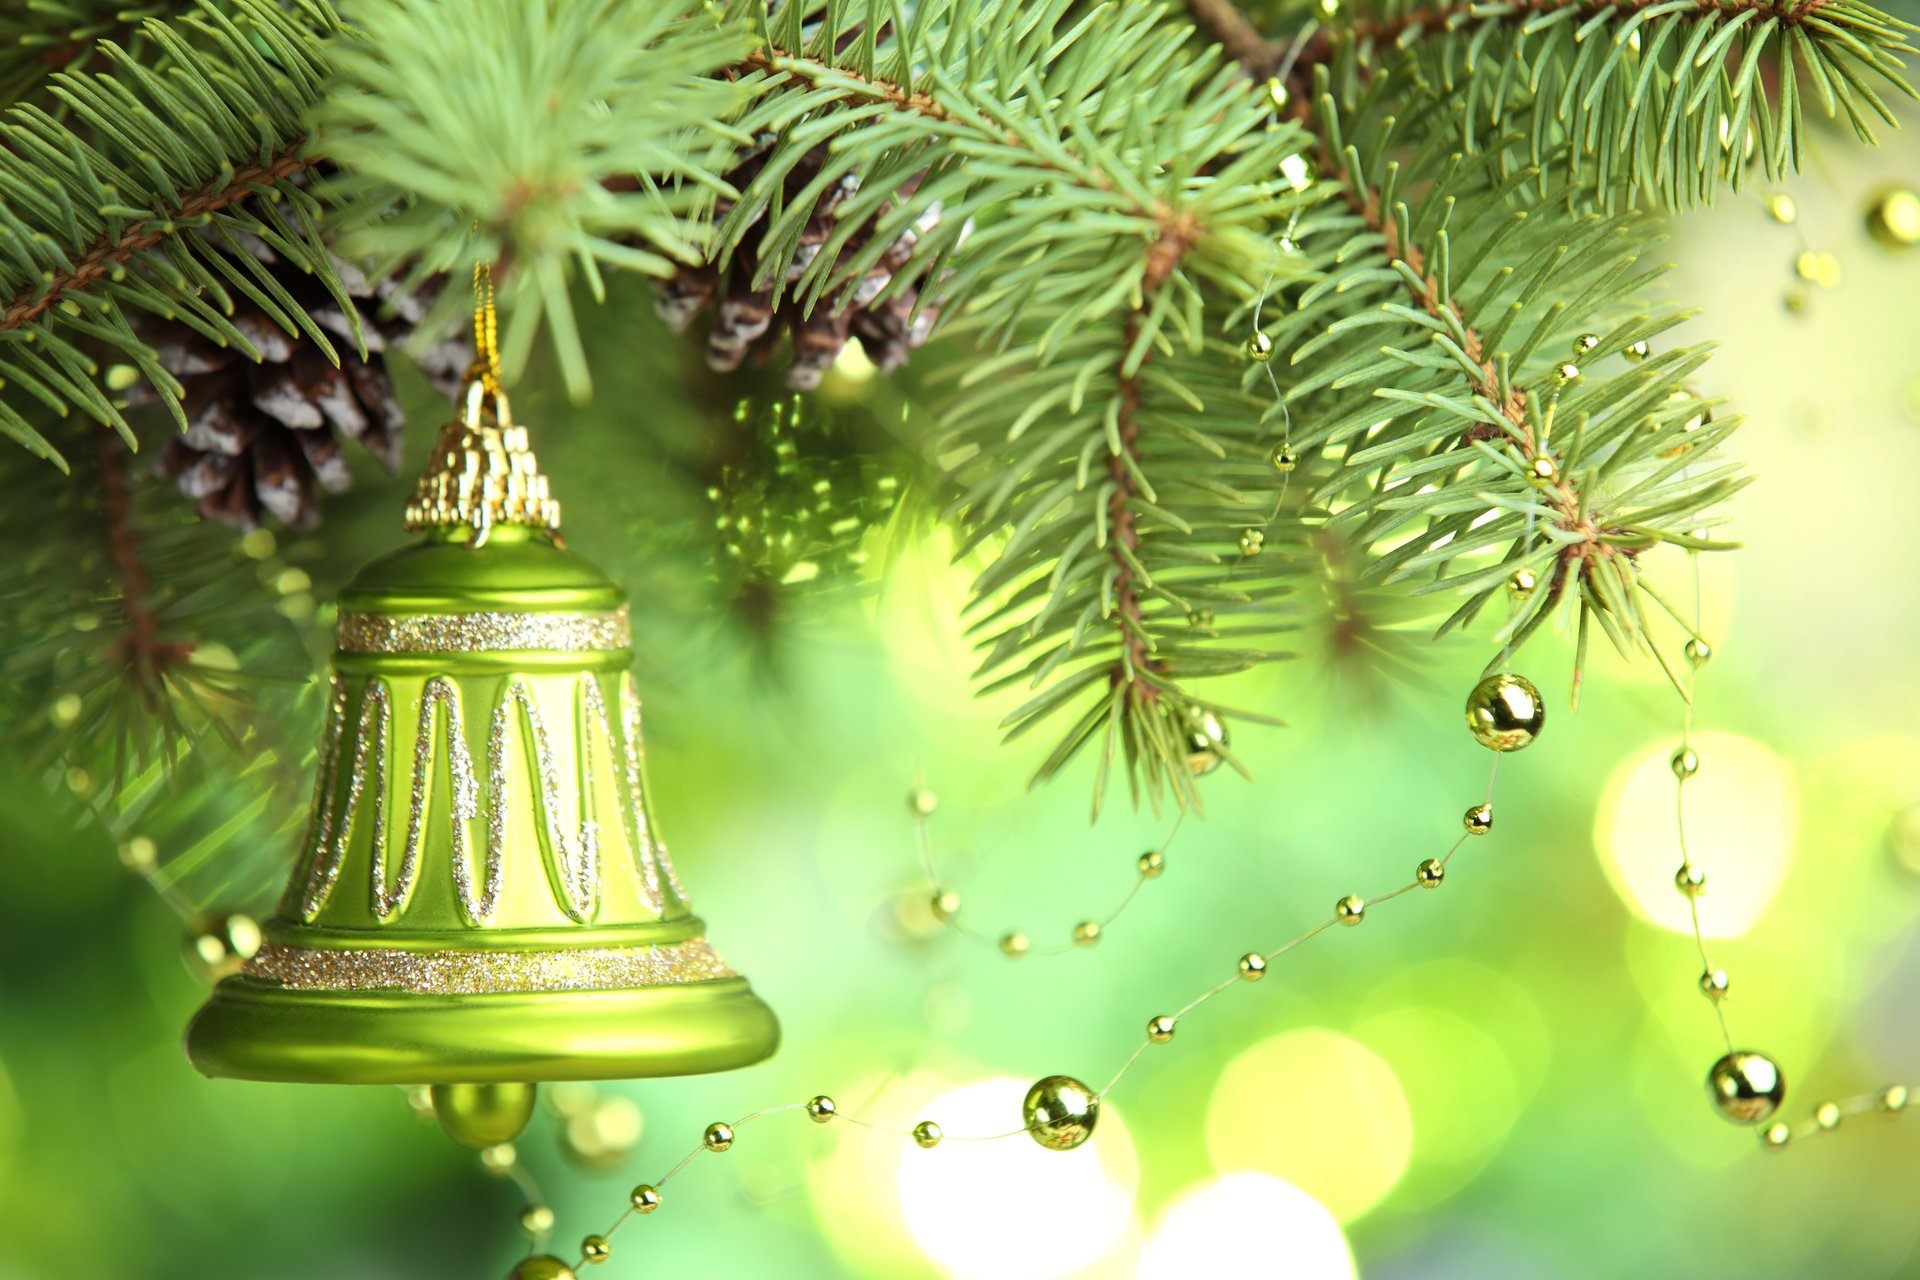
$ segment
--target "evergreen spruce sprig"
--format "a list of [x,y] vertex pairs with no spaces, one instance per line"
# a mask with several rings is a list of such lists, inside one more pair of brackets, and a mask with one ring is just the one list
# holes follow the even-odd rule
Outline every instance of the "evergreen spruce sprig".
[[[760,99],[737,123],[768,146],[763,167],[719,221],[718,251],[730,252],[749,225],[765,217],[757,284],[807,307],[858,285],[890,242],[918,227],[911,257],[882,293],[932,279],[948,315],[992,353],[970,371],[935,447],[954,470],[966,549],[990,544],[996,559],[976,583],[976,627],[990,688],[1024,683],[1036,694],[1005,723],[1011,738],[1062,720],[1067,726],[1037,771],[1039,782],[1093,743],[1098,808],[1115,758],[1124,758],[1134,795],[1195,803],[1188,736],[1210,710],[1187,684],[1280,656],[1246,639],[1274,630],[1275,562],[1240,555],[1240,533],[1266,525],[1278,483],[1259,446],[1270,402],[1235,387],[1233,355],[1207,343],[1208,317],[1301,270],[1270,238],[1297,200],[1279,168],[1304,142],[1294,125],[1267,130],[1268,114],[1241,91],[1233,68],[1191,44],[1158,6],[1115,6],[1084,14],[1056,0],[1039,5],[934,2],[903,18],[873,5],[830,3],[816,12],[743,6],[735,12],[759,17],[760,49],[740,81]],[[859,189],[841,203],[834,236],[803,260],[799,235],[823,193],[853,178]],[[822,143],[831,153],[802,199],[781,204],[785,174]],[[864,250],[840,261],[848,237],[870,216],[879,221]],[[1241,627],[1195,626],[1207,609],[1237,613]]]
[[[1528,161],[1546,173],[1560,165],[1578,188],[1614,208],[1648,201],[1673,210],[1709,203],[1722,185],[1739,190],[1753,166],[1775,181],[1801,165],[1807,109],[1845,120],[1864,143],[1875,142],[1874,119],[1896,125],[1885,95],[1915,96],[1903,72],[1915,26],[1856,0],[1523,0],[1490,4],[1379,0],[1325,24],[1296,54],[1289,89],[1309,102],[1314,67],[1327,64],[1353,82],[1378,72],[1417,68],[1421,76],[1400,82],[1441,100],[1462,147],[1471,151],[1518,133],[1527,138]],[[1247,46],[1247,24],[1222,17],[1225,0],[1192,0],[1196,14],[1219,39],[1245,51],[1243,60],[1257,74],[1270,74],[1284,62],[1286,46],[1273,41]]]
[[100,383],[99,350],[112,351],[150,380],[183,428],[178,386],[128,324],[130,307],[177,318],[214,340],[251,353],[252,347],[228,317],[233,297],[242,294],[332,356],[333,348],[317,324],[243,247],[244,237],[256,237],[323,282],[353,312],[321,241],[320,208],[292,179],[309,167],[303,116],[318,99],[323,69],[321,43],[338,25],[321,0],[299,0],[286,7],[264,0],[202,1],[191,14],[171,22],[148,20],[140,28],[159,58],[145,66],[112,42],[99,46],[111,73],[56,73],[47,92],[65,107],[64,119],[30,103],[15,106],[0,129],[0,432],[65,469],[66,461],[26,413],[79,414],[135,440],[121,411]]
[[181,6],[177,3],[128,4],[123,0],[41,0],[0,6],[0,107],[12,105],[41,88],[50,76],[59,71],[78,73],[90,69],[99,56],[100,41],[119,43],[139,58],[145,40],[141,28],[146,19],[162,17]]
[[[1418,592],[1462,599],[1441,630],[1472,620],[1524,568],[1540,582],[1493,638],[1516,647],[1558,612],[1577,616],[1576,692],[1594,623],[1623,651],[1647,648],[1649,605],[1659,607],[1637,569],[1638,556],[1661,542],[1702,549],[1726,546],[1703,536],[1713,510],[1745,481],[1712,450],[1737,423],[1688,389],[1706,348],[1648,349],[1681,315],[1645,309],[1642,295],[1664,269],[1639,263],[1657,237],[1642,215],[1573,214],[1564,187],[1524,164],[1527,141],[1517,136],[1466,154],[1447,130],[1402,129],[1392,84],[1383,75],[1342,107],[1322,70],[1315,128],[1321,172],[1340,197],[1302,217],[1298,243],[1321,274],[1271,330],[1277,349],[1292,370],[1297,442],[1337,458],[1340,467],[1318,487],[1332,527],[1376,550],[1371,572],[1388,580],[1421,580]],[[1622,354],[1640,360],[1604,376],[1599,370]]]
[[107,429],[87,424],[71,433],[73,476],[66,483],[46,484],[38,463],[21,451],[0,452],[0,479],[11,496],[0,516],[0,536],[9,550],[0,574],[0,684],[7,703],[5,748],[30,768],[79,769],[101,782],[123,780],[151,767],[229,759],[260,724],[259,701],[266,689],[307,684],[308,658],[298,629],[275,609],[276,593],[260,582],[230,529],[197,521],[161,479]]
[[[575,273],[601,299],[603,265],[657,275],[700,259],[709,227],[693,213],[717,191],[731,195],[716,173],[739,139],[719,124],[740,102],[739,89],[715,73],[746,54],[746,27],[662,0],[393,0],[352,10],[358,25],[333,51],[334,75],[317,118],[318,143],[348,174],[325,193],[342,210],[341,251],[371,257],[379,274],[404,271],[415,285],[440,272],[463,277],[477,260],[498,260],[503,358],[510,371],[521,365],[542,325],[548,326],[568,388],[584,398],[591,384],[569,287]],[[435,332],[466,300],[454,289],[424,328]]]

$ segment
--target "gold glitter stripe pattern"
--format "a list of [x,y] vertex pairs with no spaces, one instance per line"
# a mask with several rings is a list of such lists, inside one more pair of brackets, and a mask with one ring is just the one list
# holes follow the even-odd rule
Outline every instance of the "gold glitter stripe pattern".
[[471,903],[468,867],[467,828],[478,812],[478,782],[466,742],[457,688],[444,677],[434,676],[424,686],[416,736],[407,833],[397,886],[389,884],[382,841],[376,836],[376,855],[372,860],[372,904],[377,915],[384,923],[403,911],[418,879],[419,855],[434,769],[435,732],[441,717],[445,717],[451,785],[451,851],[455,872],[471,914],[477,908],[490,915],[500,891],[500,862],[490,855],[486,873],[486,885],[480,904]]
[[315,810],[312,854],[302,902],[302,913],[310,920],[323,905],[337,881],[369,772],[375,785],[371,802],[372,858],[375,867],[384,866],[386,838],[386,757],[391,728],[391,698],[385,683],[377,679],[370,681],[363,696],[345,804],[337,806],[338,792],[334,784],[345,721],[345,689],[336,678],[334,696],[322,748],[319,775],[324,794]]
[[392,991],[428,995],[473,995],[521,992],[599,991],[679,985],[737,977],[703,937],[669,945],[529,951],[411,951],[387,948],[313,949],[267,943],[241,969],[246,976],[294,990],[333,991]]
[[[486,926],[497,909],[503,886],[509,811],[512,722],[518,718],[522,747],[540,802],[534,820],[561,890],[555,902],[571,919],[586,924],[597,912],[601,870],[601,830],[597,812],[597,759],[608,761],[632,844],[633,872],[638,895],[650,910],[664,915],[666,884],[683,904],[687,900],[664,846],[651,832],[645,801],[638,702],[631,675],[623,675],[622,742],[617,746],[601,686],[593,673],[581,673],[576,684],[576,730],[580,740],[577,786],[568,805],[548,730],[526,684],[516,676],[500,693],[489,718],[485,855],[477,878],[469,847],[469,826],[480,813],[479,778],[466,742],[459,686],[444,676],[431,677],[423,688],[411,770],[407,831],[397,873],[388,868],[387,772],[392,735],[392,694],[384,679],[371,678],[363,693],[343,803],[339,781],[347,719],[347,691],[337,677],[322,745],[300,914],[313,921],[335,888],[369,784],[371,900],[378,919],[387,923],[403,913],[417,883],[439,743],[445,742],[451,786],[451,869],[463,916],[474,926]],[[570,832],[562,813],[570,808],[575,825]]]
[[639,896],[656,911],[664,911],[664,897],[661,883],[662,873],[681,903],[691,906],[688,897],[680,882],[665,844],[650,829],[646,807],[643,764],[644,744],[639,695],[630,672],[622,676],[622,703],[625,779],[629,799],[628,812],[635,852],[635,871]]
[[460,614],[393,615],[349,612],[340,614],[336,636],[337,648],[346,653],[464,653],[512,651],[600,652],[631,647],[629,609],[625,604],[606,612],[479,612]]
[[[574,920],[584,923],[591,918],[597,905],[599,880],[599,828],[594,810],[593,737],[591,730],[596,715],[603,737],[611,738],[597,680],[583,675],[587,724],[581,726],[582,744],[576,802],[578,829],[570,841],[559,817],[562,803],[557,767],[547,730],[525,682],[518,678],[510,680],[495,706],[489,737],[488,867],[490,875],[503,852],[510,815],[508,811],[508,735],[516,706],[519,711],[524,744],[531,744],[533,770],[540,792],[547,842],[555,860],[565,900],[559,904]],[[469,910],[477,924],[491,916],[491,902],[481,911]],[[456,877],[462,866],[456,861]]]

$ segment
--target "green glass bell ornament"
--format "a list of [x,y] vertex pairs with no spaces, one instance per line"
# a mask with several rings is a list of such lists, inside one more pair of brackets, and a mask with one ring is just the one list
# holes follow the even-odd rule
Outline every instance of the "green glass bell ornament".
[[779,1043],[775,1016],[708,944],[658,831],[646,786],[625,593],[557,539],[558,506],[494,378],[473,378],[462,416],[444,428],[406,516],[418,542],[371,565],[342,593],[329,708],[308,835],[285,896],[253,956],[217,986],[186,1032],[186,1054],[208,1076],[299,1082],[432,1085],[443,1124],[456,1139],[484,1146],[525,1122],[532,1090],[479,1088],[541,1081],[678,1075],[738,1068],[767,1058]]

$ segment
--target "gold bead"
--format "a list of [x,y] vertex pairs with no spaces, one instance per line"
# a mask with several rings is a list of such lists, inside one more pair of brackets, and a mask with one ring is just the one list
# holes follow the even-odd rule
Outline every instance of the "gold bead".
[[1908,189],[1894,188],[1878,194],[1868,209],[1867,226],[1876,241],[1888,248],[1907,249],[1920,242],[1920,196]]
[[1249,528],[1241,531],[1238,538],[1238,546],[1240,554],[1244,557],[1252,557],[1260,552],[1264,544],[1264,534],[1260,529]]
[[832,1120],[837,1114],[837,1107],[833,1099],[826,1095],[816,1095],[805,1105],[809,1116],[815,1123],[824,1124]]
[[1726,971],[1718,969],[1708,969],[1700,975],[1699,986],[1702,993],[1709,999],[1715,1002],[1723,1000],[1729,989],[1730,981]]
[[1211,772],[1219,766],[1222,760],[1220,749],[1230,741],[1230,731],[1217,714],[1199,705],[1188,705],[1184,712],[1185,740],[1188,753],[1187,761],[1190,772],[1197,777]]
[[1082,947],[1090,947],[1096,944],[1100,938],[1101,928],[1096,921],[1083,921],[1076,925],[1072,932],[1072,939],[1075,944]]
[[1021,932],[1013,931],[1002,936],[998,944],[1002,954],[1012,959],[1023,955],[1029,950],[1030,941],[1027,935]]
[[509,1276],[509,1280],[576,1280],[576,1275],[572,1268],[558,1258],[548,1255],[540,1255],[526,1258],[517,1265]]
[[1289,97],[1289,93],[1283,81],[1277,77],[1270,77],[1265,84],[1270,103],[1275,111],[1282,110],[1286,107]]
[[538,1240],[550,1233],[554,1225],[554,1214],[550,1207],[539,1204],[529,1204],[523,1208],[519,1216],[519,1224],[522,1231],[531,1239]]
[[1164,871],[1164,854],[1158,850],[1150,850],[1138,856],[1137,865],[1139,873],[1144,879],[1157,879]]
[[1274,446],[1268,456],[1269,463],[1276,472],[1283,474],[1291,473],[1298,464],[1297,454],[1290,444],[1282,443]]
[[1768,214],[1775,221],[1782,224],[1791,224],[1797,219],[1797,203],[1791,195],[1783,192],[1777,192],[1767,197],[1765,207]]
[[182,941],[183,957],[189,969],[205,981],[216,982],[239,972],[243,965],[258,952],[262,941],[261,928],[251,916],[237,912],[213,916],[201,921],[195,930]]
[[1443,882],[1445,874],[1445,866],[1437,859],[1429,858],[1419,863],[1416,868],[1416,882],[1422,887],[1430,888],[1439,886]]
[[1557,385],[1566,386],[1578,381],[1583,377],[1582,371],[1578,365],[1572,362],[1565,362],[1558,365],[1555,370],[1555,378]]
[[1586,333],[1577,337],[1572,344],[1572,348],[1576,357],[1589,354],[1598,348],[1601,344],[1602,340],[1598,334]]
[[1366,907],[1365,901],[1358,896],[1349,894],[1339,899],[1334,906],[1335,917],[1341,924],[1351,926],[1361,923]]
[[1493,811],[1490,804],[1482,803],[1466,810],[1463,819],[1463,825],[1466,832],[1472,835],[1483,835],[1490,831],[1493,825]]
[[630,1204],[635,1213],[650,1214],[657,1210],[661,1202],[661,1197],[657,1188],[650,1184],[638,1184],[630,1191]]
[[960,908],[960,899],[958,894],[950,890],[939,890],[934,893],[931,899],[931,910],[936,919],[942,922],[952,921]]
[[610,1243],[604,1236],[597,1234],[589,1234],[582,1239],[580,1248],[582,1256],[586,1262],[596,1265],[605,1262],[610,1255],[611,1249]]
[[1784,1078],[1776,1064],[1763,1054],[1746,1050],[1736,1050],[1719,1058],[1711,1067],[1707,1081],[1709,1094],[1717,1110],[1730,1122],[1751,1125],[1763,1124],[1773,1115],[1783,1100],[1786,1092]]
[[1268,334],[1260,330],[1255,330],[1248,339],[1244,349],[1248,359],[1255,362],[1264,363],[1270,361],[1274,348],[1272,340]]
[[1466,722],[1475,739],[1491,750],[1505,752],[1523,749],[1532,743],[1543,729],[1544,709],[1538,690],[1525,678],[1506,672],[1482,679],[1469,695],[1465,710]]
[[1669,761],[1671,769],[1677,779],[1686,780],[1696,775],[1700,766],[1700,760],[1698,755],[1692,748],[1684,747],[1675,752]]
[[1636,363],[1641,362],[1649,358],[1651,351],[1650,343],[1645,338],[1634,342],[1623,348],[1622,354],[1630,361]]
[[1843,280],[1839,257],[1831,251],[1807,250],[1798,255],[1795,264],[1796,275],[1822,288],[1831,289],[1838,288]]
[[913,1141],[923,1149],[931,1149],[937,1146],[943,1137],[942,1130],[934,1121],[926,1120],[916,1125],[912,1132]]
[[1909,1099],[1909,1089],[1903,1085],[1890,1085],[1879,1096],[1878,1104],[1882,1110],[1891,1113],[1899,1112],[1907,1106]]
[[1153,1016],[1147,1024],[1147,1034],[1150,1041],[1156,1044],[1163,1044],[1169,1042],[1175,1034],[1176,1022],[1174,1017],[1165,1014]]
[[1057,1075],[1044,1078],[1035,1083],[1026,1094],[1022,1107],[1023,1122],[1027,1131],[1038,1144],[1050,1150],[1063,1151],[1077,1148],[1092,1135],[1100,1110],[1100,1099],[1085,1084],[1071,1077]]
[[1712,648],[1706,641],[1696,638],[1692,638],[1687,641],[1683,649],[1684,656],[1692,667],[1698,668],[1706,664],[1712,657]]
[[1838,1127],[1842,1118],[1841,1110],[1837,1104],[1830,1100],[1819,1105],[1814,1112],[1814,1119],[1820,1128],[1827,1131],[1832,1131]]
[[1238,971],[1241,978],[1247,981],[1258,981],[1263,977],[1267,969],[1267,961],[1261,953],[1251,952],[1242,956],[1238,963]]
[[1705,883],[1704,873],[1689,862],[1683,864],[1675,873],[1674,881],[1676,889],[1685,897],[1696,898],[1703,894]]
[[1210,609],[1196,609],[1188,611],[1186,618],[1189,625],[1198,628],[1211,628],[1215,621],[1215,612]]
[[474,1149],[489,1149],[508,1144],[523,1131],[531,1118],[536,1100],[536,1087],[531,1084],[501,1082],[481,1084],[435,1084],[430,1091],[435,1115],[445,1133],[458,1144]]
[[932,791],[925,788],[915,788],[908,795],[908,805],[910,813],[918,817],[929,817],[936,811],[938,802],[937,796]]
[[1515,571],[1507,580],[1507,589],[1511,598],[1518,600],[1524,599],[1531,595],[1537,586],[1537,578],[1531,569],[1523,567]]
[[517,1150],[512,1143],[503,1142],[483,1149],[479,1154],[480,1162],[484,1170],[497,1176],[503,1176],[510,1172],[517,1164]]
[[703,1145],[706,1150],[717,1153],[727,1151],[734,1142],[734,1133],[730,1125],[723,1122],[715,1122],[707,1127],[703,1136]]
[[1763,1139],[1767,1146],[1772,1149],[1784,1148],[1791,1139],[1791,1128],[1785,1122],[1776,1122],[1763,1131]]
[[1534,458],[1530,465],[1531,472],[1538,481],[1550,482],[1556,479],[1559,473],[1557,464],[1552,457],[1545,455],[1539,455]]

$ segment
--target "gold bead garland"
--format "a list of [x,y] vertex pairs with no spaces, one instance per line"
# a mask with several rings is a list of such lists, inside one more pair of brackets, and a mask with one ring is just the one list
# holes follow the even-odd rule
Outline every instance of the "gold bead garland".
[[[701,1142],[655,1182],[636,1186],[627,1209],[601,1233],[585,1238],[578,1267],[602,1260],[613,1236],[631,1216],[651,1214],[660,1206],[661,1190],[701,1155],[730,1151],[737,1130],[768,1115],[801,1110],[816,1123],[843,1122],[908,1140],[924,1150],[949,1142],[995,1142],[1023,1134],[1049,1150],[1070,1150],[1091,1137],[1103,1100],[1122,1082],[1147,1047],[1171,1043],[1182,1019],[1231,987],[1258,981],[1275,960],[1338,924],[1357,924],[1369,909],[1421,888],[1432,888],[1443,881],[1449,861],[1470,838],[1485,835],[1491,828],[1493,790],[1503,752],[1496,750],[1482,802],[1467,811],[1467,820],[1443,856],[1420,861],[1410,882],[1371,898],[1349,893],[1337,901],[1332,914],[1269,951],[1249,951],[1240,957],[1233,972],[1173,1012],[1157,1014],[1147,1021],[1141,1041],[1103,1088],[1095,1090],[1069,1076],[1049,1076],[1035,1083],[1023,1103],[1021,1127],[996,1134],[948,1136],[936,1121],[925,1118],[904,1132],[843,1113],[824,1093],[805,1101],[753,1112],[733,1121],[710,1124]],[[918,788],[907,806],[916,824],[923,861],[930,878],[938,878],[925,821],[938,805],[931,792]],[[1161,847],[1138,856],[1138,884],[1162,874],[1165,848],[1179,829],[1178,821]],[[1010,954],[1023,954],[1031,947],[1024,934],[1005,934],[997,943]],[[573,1273],[559,1270],[556,1279]],[[589,1250],[585,1241],[600,1242]],[[1057,951],[1073,950],[1072,942]],[[949,891],[938,890],[936,900]]]
[[1698,672],[1709,662],[1714,649],[1700,634],[1701,594],[1698,552],[1689,550],[1693,582],[1693,620],[1683,650],[1686,674],[1679,744],[1669,762],[1676,781],[1676,830],[1682,860],[1674,875],[1675,888],[1688,902],[1691,930],[1700,964],[1697,985],[1713,1009],[1725,1053],[1711,1065],[1706,1079],[1709,1096],[1717,1111],[1731,1122],[1755,1127],[1761,1145],[1768,1150],[1782,1150],[1793,1140],[1836,1130],[1845,1118],[1875,1111],[1892,1116],[1907,1109],[1910,1087],[1894,1083],[1876,1092],[1817,1103],[1799,1124],[1773,1118],[1786,1097],[1786,1080],[1778,1065],[1766,1054],[1736,1047],[1724,1004],[1730,989],[1730,975],[1711,961],[1701,922],[1699,903],[1707,888],[1706,876],[1692,861],[1688,851],[1685,805],[1688,784],[1703,764],[1691,741]]
[[[916,845],[926,878],[935,886],[929,899],[934,918],[956,933],[983,946],[992,946],[1010,960],[1032,955],[1045,957],[1093,948],[1133,902],[1145,882],[1159,878],[1165,870],[1165,853],[1180,832],[1184,816],[1176,819],[1158,846],[1138,855],[1135,880],[1114,907],[1102,915],[1082,919],[1069,929],[1065,943],[1036,945],[1027,932],[1013,928],[993,935],[976,930],[962,915],[962,899],[957,892],[945,886],[938,857],[932,839],[929,820],[939,805],[934,792],[918,785],[909,794],[907,810],[915,826]],[[1224,742],[1227,733],[1214,716],[1203,716],[1214,741]]]

